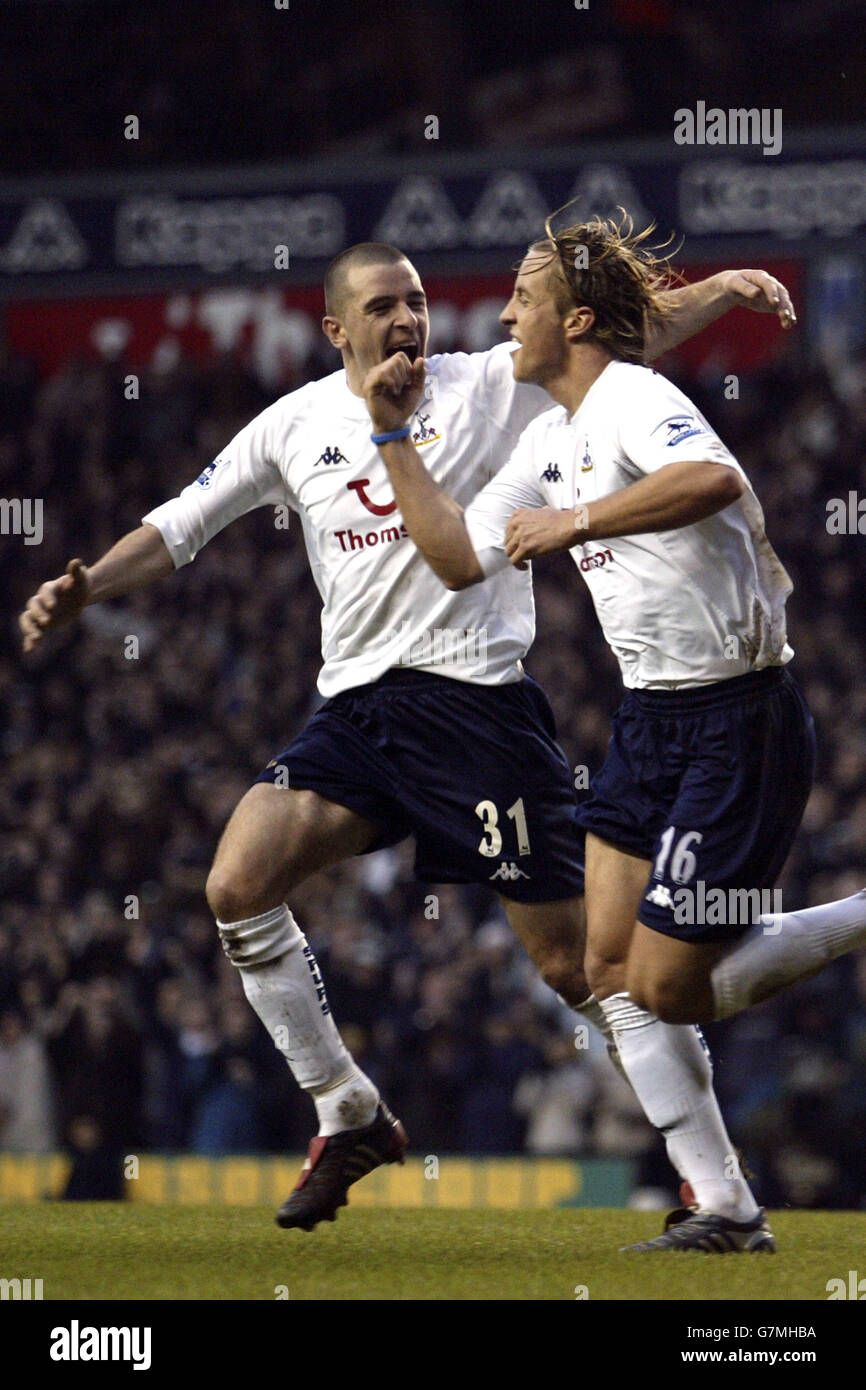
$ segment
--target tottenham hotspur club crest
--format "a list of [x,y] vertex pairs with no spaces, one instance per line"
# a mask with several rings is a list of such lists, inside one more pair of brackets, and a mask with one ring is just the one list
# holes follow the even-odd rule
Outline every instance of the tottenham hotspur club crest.
[[429,424],[430,418],[429,413],[425,415],[418,413],[416,417],[417,427],[412,433],[412,442],[417,447],[435,442],[441,438],[441,432],[433,425]]

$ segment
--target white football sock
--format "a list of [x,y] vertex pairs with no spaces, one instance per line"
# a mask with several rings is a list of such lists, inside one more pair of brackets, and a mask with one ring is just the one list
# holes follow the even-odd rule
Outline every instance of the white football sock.
[[605,1039],[608,1055],[612,1064],[623,1078],[628,1081],[613,1034],[611,1026],[598,999],[593,993],[584,1001],[580,1005],[572,1006],[575,1012],[581,1015],[601,1033]]
[[711,1211],[737,1221],[751,1221],[759,1209],[742,1173],[712,1088],[712,1064],[701,1032],[692,1025],[668,1025],[635,1004],[627,993],[620,993],[600,1002],[613,1031],[623,1068],[650,1122],[664,1135],[669,1158],[677,1172],[691,1184],[699,1210]]
[[789,913],[764,914],[720,960],[710,973],[717,1019],[726,1018],[796,982],[814,975],[833,959],[866,944],[866,889],[850,897],[824,905]]
[[226,953],[239,970],[244,992],[301,1087],[314,1097],[319,1121],[319,1133],[325,1136],[372,1123],[379,1101],[379,1093],[348,1052],[333,1021],[315,956],[285,904],[266,913],[236,923],[217,923]]

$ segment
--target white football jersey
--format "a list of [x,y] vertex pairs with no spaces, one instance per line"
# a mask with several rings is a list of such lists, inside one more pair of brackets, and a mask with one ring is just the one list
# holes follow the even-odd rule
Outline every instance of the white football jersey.
[[[398,515],[384,459],[371,441],[372,426],[365,401],[350,391],[343,369],[284,396],[249,423],[191,485],[141,519],[159,529],[177,568],[191,561],[203,545],[236,518],[261,505],[286,505],[299,514],[313,575],[322,598],[322,668],[317,685],[324,696],[374,681],[391,668],[404,666],[493,686],[521,679],[521,660],[535,636],[531,575],[506,566],[488,585],[454,593],[447,590],[418,553]],[[427,359],[427,395],[412,420],[412,437],[436,483],[465,507],[505,463],[527,423],[549,407],[549,399],[541,389],[514,383],[510,343],[480,354],[440,354]]]
[[793,585],[766,537],[762,510],[743,470],[690,400],[670,382],[650,368],[614,361],[596,379],[573,418],[563,406],[549,410],[527,427],[510,460],[466,512],[466,524],[486,575],[497,575],[505,564],[504,533],[509,516],[518,508],[572,508],[616,492],[677,460],[714,461],[736,468],[747,484],[742,497],[715,515],[679,529],[577,544],[570,552],[587,583],[606,639],[619,660],[624,686],[672,689],[720,681],[761,667],[785,664],[794,654],[786,642],[785,601]]

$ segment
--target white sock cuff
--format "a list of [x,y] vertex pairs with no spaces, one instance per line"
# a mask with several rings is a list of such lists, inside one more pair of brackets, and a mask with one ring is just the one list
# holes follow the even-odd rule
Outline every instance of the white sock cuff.
[[605,1036],[610,1035],[610,1025],[601,1004],[595,995],[592,994],[580,1004],[572,1006],[574,1012],[580,1015],[593,1025]]
[[216,922],[224,951],[232,963],[240,969],[262,965],[278,959],[294,945],[304,939],[295,920],[285,903],[258,916],[232,923]]
[[628,993],[618,993],[600,1001],[601,1008],[612,1030],[618,1033],[636,1030],[657,1022],[656,1016],[636,1005]]

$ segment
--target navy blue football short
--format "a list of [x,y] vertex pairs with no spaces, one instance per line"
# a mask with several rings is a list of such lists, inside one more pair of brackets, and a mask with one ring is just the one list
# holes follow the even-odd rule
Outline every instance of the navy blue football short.
[[791,847],[811,789],[815,762],[815,739],[812,717],[797,684],[783,668],[771,667],[707,686],[678,692],[630,690],[615,717],[607,758],[591,785],[589,798],[580,805],[577,819],[584,830],[617,847],[653,862],[638,916],[646,926],[678,939],[698,943],[730,940],[744,932],[763,911],[775,910],[771,890]]
[[488,884],[506,898],[528,902],[558,901],[584,892],[582,838],[576,827],[576,800],[570,768],[556,741],[553,714],[541,688],[530,677],[502,686],[479,685],[412,669],[392,670],[372,684],[344,691],[324,703],[301,733],[256,780],[277,783],[282,776],[291,788],[308,789],[359,814],[380,828],[369,853],[413,835],[416,841],[415,875],[424,882]]

